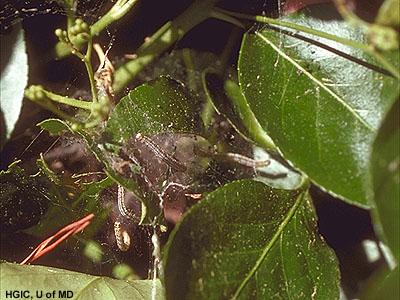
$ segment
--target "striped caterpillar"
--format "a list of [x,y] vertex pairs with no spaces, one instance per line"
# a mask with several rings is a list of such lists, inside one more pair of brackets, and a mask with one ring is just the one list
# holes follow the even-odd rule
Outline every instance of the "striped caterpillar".
[[128,232],[124,229],[119,221],[115,221],[114,224],[114,233],[116,238],[116,242],[119,249],[124,252],[128,250],[130,246],[131,242]]

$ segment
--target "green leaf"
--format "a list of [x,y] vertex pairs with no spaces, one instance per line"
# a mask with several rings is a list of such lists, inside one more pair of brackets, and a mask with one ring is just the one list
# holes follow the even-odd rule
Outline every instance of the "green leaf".
[[400,127],[399,123],[400,107],[400,100],[398,100],[389,112],[379,130],[373,146],[371,158],[371,168],[373,179],[374,200],[376,208],[375,217],[375,226],[382,238],[386,237],[387,242],[398,262],[400,262],[400,243],[399,239],[400,217]]
[[[63,184],[62,179],[53,172],[47,165],[42,156],[37,160],[37,164],[42,173],[46,176],[49,181],[48,186],[48,191],[53,195],[48,209],[37,225],[26,230],[26,232],[36,236],[43,237],[53,233],[54,231],[62,226],[72,222],[90,213],[95,213],[95,219],[91,222],[91,226],[84,230],[85,237],[93,236],[108,217],[108,212],[103,206],[99,204],[100,195],[103,190],[115,183],[108,177],[98,181],[82,184],[80,190],[70,190]],[[80,192],[74,199],[69,199],[67,195],[71,192],[74,193]]]
[[388,274],[385,271],[385,278],[380,278],[384,275],[381,274],[375,275],[374,282],[378,281],[378,285],[372,285],[368,286],[365,292],[361,295],[360,299],[369,300],[378,300],[382,299],[389,300],[398,300],[400,296],[400,286],[399,284],[400,280],[399,271],[399,267],[395,267],[397,268],[393,270]]
[[[42,266],[26,265],[20,265],[8,263],[1,263],[1,274],[0,279],[3,286],[12,291],[28,290],[31,296],[36,297],[36,291],[43,291],[43,298],[47,292],[56,291],[56,298],[58,298],[58,291],[68,290],[73,292],[74,299],[118,300],[123,299],[141,299],[145,300],[150,299],[152,294],[153,282],[149,280],[139,280],[129,281],[117,280],[106,277],[94,276],[86,274],[60,269]],[[156,292],[156,299],[164,299],[161,283],[157,280],[155,284]]]
[[19,24],[13,31],[6,35],[0,35],[1,52],[1,69],[0,86],[1,108],[1,114],[4,119],[0,120],[1,130],[0,134],[2,147],[4,141],[9,138],[19,117],[23,101],[24,91],[28,81],[28,64],[23,30]]
[[[178,49],[166,54],[147,66],[143,71],[138,74],[138,78],[148,81],[148,78],[155,78],[163,75],[167,75],[184,83],[189,90],[199,99],[205,99],[201,76],[203,71],[208,68],[221,68],[222,64],[216,55],[210,52],[199,51],[192,49],[185,48],[183,49]],[[210,102],[206,100],[202,105],[201,117],[205,126],[209,126],[211,123],[214,110]]]
[[86,238],[94,236],[97,232],[108,219],[109,215],[108,209],[101,205],[100,198],[101,193],[106,189],[110,187],[116,183],[109,177],[104,178],[104,179],[85,184],[83,184],[82,188],[83,190],[80,194],[78,198],[74,201],[73,208],[75,211],[79,209],[80,214],[86,215],[90,213],[95,213],[95,219],[91,222],[91,226],[86,229],[84,233]]
[[191,208],[182,221],[174,230],[166,247],[165,258],[165,283],[167,299],[229,299],[238,296],[243,299],[339,299],[339,273],[336,259],[333,253],[318,234],[315,214],[308,194],[302,190],[290,191],[272,189],[261,183],[249,180],[241,180],[226,185],[209,194],[198,204]]
[[84,204],[85,209],[89,212],[94,212],[98,211],[98,198],[101,192],[105,189],[111,186],[114,182],[108,177],[105,178],[101,180],[83,184],[82,188],[84,189],[75,202],[81,205]]
[[52,135],[56,135],[57,136],[61,134],[61,133],[65,131],[69,131],[72,132],[72,130],[69,125],[65,122],[61,120],[57,119],[47,119],[43,121],[36,125],[47,131]]
[[400,283],[399,267],[398,267],[390,273],[385,279],[382,284],[377,290],[379,292],[375,295],[375,299],[397,300],[400,296],[400,288],[399,281]]
[[142,85],[134,89],[118,103],[109,119],[106,129],[106,133],[110,136],[112,141],[116,143],[122,143],[126,141],[136,133],[141,133],[147,135],[151,135],[162,132],[187,132],[194,133],[199,131],[199,123],[195,105],[183,85],[176,81],[168,77],[160,77],[159,79]]
[[[376,71],[374,67],[366,67],[357,62],[339,55],[334,51],[341,51],[351,56],[361,58],[368,62],[373,63],[370,58],[359,51],[337,43],[316,37],[311,38],[332,48],[326,49],[302,40],[270,30],[264,30],[253,34],[246,34],[243,40],[239,62],[239,81],[243,92],[258,121],[282,152],[284,156],[305,173],[316,183],[328,191],[354,204],[364,207],[368,207],[369,155],[375,133],[384,115],[399,95],[399,82],[393,78]],[[298,15],[290,20],[308,27],[337,34],[339,36],[363,42],[364,37],[360,33],[342,22],[334,21],[323,21]]]

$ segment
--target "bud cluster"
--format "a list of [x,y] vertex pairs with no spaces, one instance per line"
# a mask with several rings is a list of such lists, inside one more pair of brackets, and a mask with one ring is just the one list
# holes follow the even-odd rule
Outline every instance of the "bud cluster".
[[27,89],[25,91],[25,97],[33,101],[38,101],[42,100],[47,97],[46,96],[43,89],[43,86],[39,85],[32,85]]

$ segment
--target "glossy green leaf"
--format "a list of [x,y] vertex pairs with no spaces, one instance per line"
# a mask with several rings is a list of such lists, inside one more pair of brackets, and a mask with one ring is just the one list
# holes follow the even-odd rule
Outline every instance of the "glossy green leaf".
[[383,299],[388,300],[398,300],[400,296],[400,276],[399,267],[397,267],[389,273],[385,274],[385,278],[381,278],[382,274],[374,277],[375,281],[379,281],[377,285],[369,286],[367,290],[365,291],[360,299],[367,300],[379,300]]
[[[139,280],[129,281],[117,280],[106,277],[94,276],[51,267],[28,265],[20,265],[8,263],[1,263],[0,267],[1,273],[0,279],[3,287],[7,287],[7,290],[16,291],[27,290],[36,300],[36,291],[43,291],[43,299],[46,293],[56,291],[56,295],[55,299],[59,299],[59,291],[71,290],[75,299],[117,300],[124,299],[142,299],[144,300],[151,299],[153,284],[156,291],[156,295],[155,299],[164,299],[161,285],[158,280],[154,283],[149,280]],[[2,292],[1,298],[5,297],[5,289],[2,288]]]
[[160,77],[159,79],[142,85],[131,91],[126,97],[122,98],[114,110],[107,123],[106,132],[114,143],[122,143],[126,141],[136,133],[141,133],[147,135],[151,135],[162,132],[189,132],[194,133],[199,131],[199,124],[195,104],[182,84],[167,77]]
[[5,140],[9,138],[19,117],[22,105],[24,94],[24,90],[28,81],[28,61],[23,29],[18,25],[14,30],[8,34],[0,36],[1,52],[1,69],[0,86],[1,112],[3,120],[0,120],[1,130],[0,134],[1,146]]
[[[222,64],[219,60],[218,56],[210,52],[198,51],[191,49],[185,48],[172,51],[171,53],[168,53],[147,67],[144,71],[139,74],[139,77],[149,78],[153,78],[164,75],[168,75],[175,79],[185,83],[188,89],[199,99],[205,99],[201,76],[202,73],[205,69],[210,68],[217,69],[222,67]],[[201,117],[206,128],[211,124],[214,110],[209,100],[202,103],[202,108]]]
[[375,214],[375,226],[382,237],[386,237],[387,242],[398,262],[400,262],[400,240],[399,236],[400,224],[400,122],[399,118],[400,114],[400,100],[398,100],[389,112],[379,131],[374,143],[371,159],[371,165],[373,180],[374,197],[377,214]]
[[400,279],[400,270],[398,266],[397,268],[390,273],[385,279],[379,288],[377,289],[378,293],[376,294],[374,299],[396,300],[399,299],[400,295],[400,283],[399,285]]
[[43,121],[36,125],[47,131],[52,135],[61,135],[62,132],[67,131],[71,131],[72,133],[72,130],[68,124],[64,121],[57,119],[47,119]]
[[209,194],[198,204],[191,208],[182,221],[174,230],[167,245],[164,257],[165,265],[165,283],[167,299],[229,299],[236,297],[243,299],[339,299],[339,273],[335,255],[327,246],[318,233],[315,214],[308,193],[299,190],[289,191],[272,189],[261,183],[250,180],[241,180],[226,185]]
[[[359,51],[341,44],[315,37],[305,36],[332,48],[327,49],[293,37],[270,30],[265,30],[250,34],[246,34],[243,41],[239,61],[239,80],[243,92],[258,121],[282,152],[285,158],[293,162],[295,166],[307,174],[316,184],[350,202],[362,206],[368,206],[368,185],[370,181],[369,167],[369,155],[375,133],[384,115],[399,95],[399,82],[391,77],[378,72],[374,66],[367,67],[335,53],[339,51],[372,63],[371,59]],[[358,31],[342,22],[317,20],[309,17],[299,16],[290,20],[302,25],[354,40],[363,41],[364,37]]]

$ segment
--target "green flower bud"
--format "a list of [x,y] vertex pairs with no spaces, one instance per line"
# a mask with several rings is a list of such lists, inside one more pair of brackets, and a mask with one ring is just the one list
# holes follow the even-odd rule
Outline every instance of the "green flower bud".
[[377,48],[384,51],[395,50],[399,49],[399,35],[396,30],[390,27],[378,25],[379,24],[373,24],[370,29],[368,35],[368,37],[371,43],[372,44]]
[[87,41],[89,39],[89,35],[86,33],[79,33],[76,37],[78,38],[76,39],[81,39],[85,41]]
[[81,125],[77,123],[73,123],[72,125],[71,123],[71,128],[73,131],[77,131],[81,129]]
[[40,100],[45,98],[45,94],[44,94],[43,90],[38,89],[38,91],[37,89],[34,93],[34,99],[36,100]]
[[27,98],[31,99],[33,98],[33,94],[31,90],[30,89],[30,88],[26,89],[24,92],[24,96]]
[[81,33],[82,32],[88,32],[89,30],[89,25],[85,22],[83,22],[80,26]]
[[57,37],[60,38],[62,37],[63,33],[62,29],[59,28],[54,31],[56,32],[54,32]]
[[76,35],[79,31],[79,28],[75,27],[77,26],[73,26],[69,29],[69,33],[72,35]]

